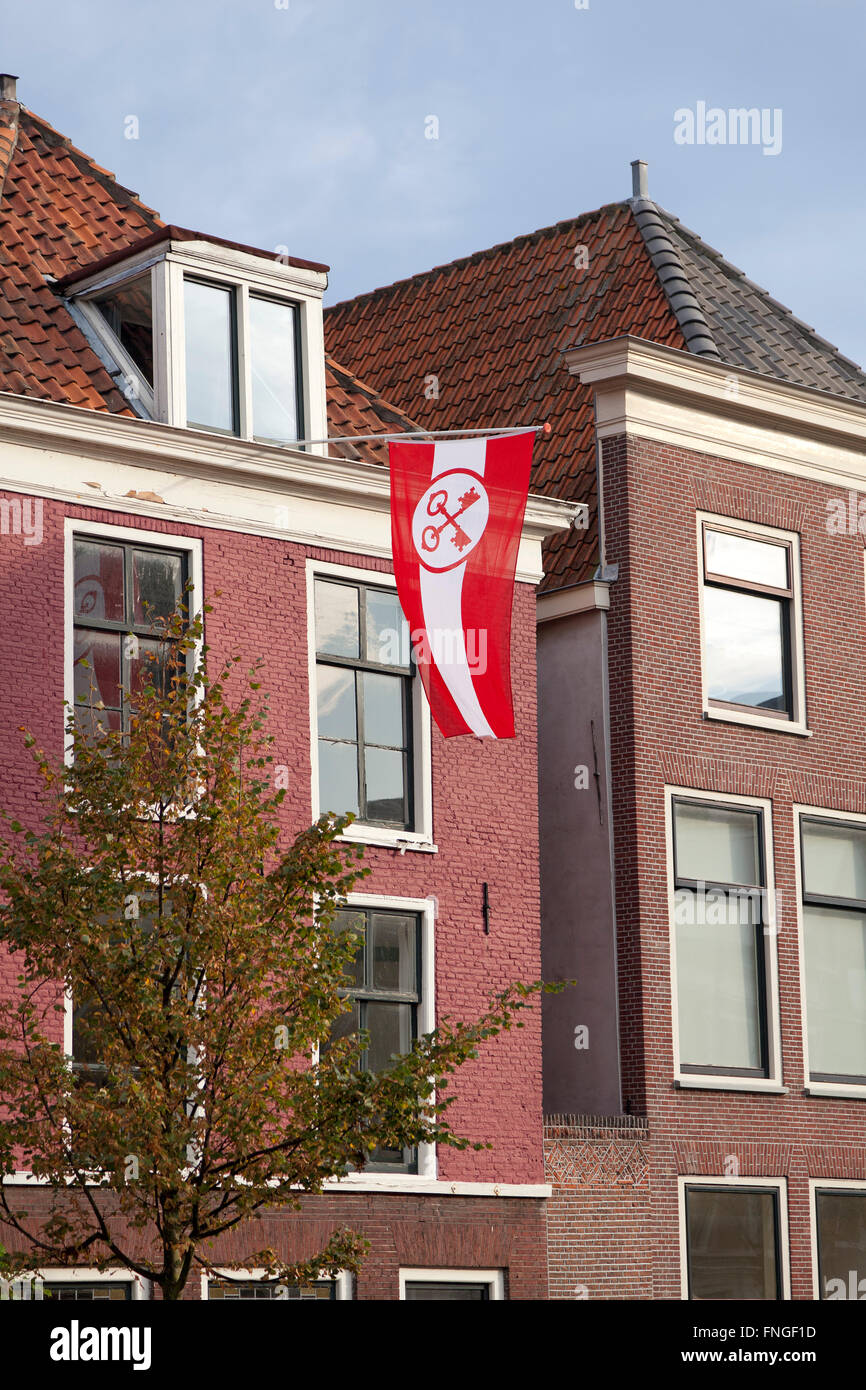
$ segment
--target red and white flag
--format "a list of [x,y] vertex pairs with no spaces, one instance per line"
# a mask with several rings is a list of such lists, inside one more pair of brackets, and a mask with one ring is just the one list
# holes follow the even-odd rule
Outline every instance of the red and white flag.
[[392,548],[397,590],[409,628],[413,651],[434,719],[446,738],[471,733],[479,737],[508,738],[515,736],[510,671],[511,620],[515,567],[529,485],[534,430],[511,435],[434,443],[390,442]]

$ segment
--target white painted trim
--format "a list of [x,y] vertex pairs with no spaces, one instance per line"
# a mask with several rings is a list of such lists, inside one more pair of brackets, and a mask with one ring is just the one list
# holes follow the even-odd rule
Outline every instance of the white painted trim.
[[[389,470],[377,464],[315,456],[275,445],[171,426],[163,423],[0,393],[0,489],[244,534],[264,535],[320,547],[391,559]],[[516,580],[536,584],[543,576],[541,541],[554,532],[568,527],[576,504],[531,495],[528,500],[517,562]],[[143,502],[129,492],[152,491],[165,502]],[[175,356],[159,370],[181,370]]]
[[[415,823],[418,828],[413,831],[393,829],[354,822],[341,838],[348,841],[396,849],[403,853],[407,850],[437,853],[433,838],[432,738],[430,710],[420,678],[416,675],[412,682],[412,723],[415,746],[413,750]],[[314,823],[321,813],[319,794],[315,612],[315,577],[342,579],[396,591],[396,581],[393,574],[384,574],[364,568],[306,559],[308,681],[310,712],[311,817]]]
[[798,956],[804,1092],[810,1096],[829,1098],[866,1100],[866,1083],[859,1085],[852,1083],[811,1081],[810,1074],[808,1039],[808,1016],[803,903],[803,870],[801,852],[801,821],[803,817],[814,816],[856,826],[866,826],[866,814],[834,810],[797,803],[792,805],[797,909]]
[[[697,511],[696,516],[699,612],[702,686],[702,706],[704,718],[747,725],[779,732],[812,736],[806,724],[805,683],[805,652],[801,576],[800,541],[798,533],[753,523],[711,512]],[[741,531],[761,539],[783,541],[791,546],[791,600],[792,620],[790,637],[793,717],[788,721],[746,711],[724,709],[711,705],[707,691],[705,649],[704,595],[705,591],[703,529],[705,524],[713,528]]]
[[[777,943],[778,929],[776,915],[772,802],[767,799],[668,785],[664,786],[671,997],[671,1020],[674,1067],[674,1085],[679,1089],[699,1089],[729,1091],[784,1093],[782,1060]],[[766,875],[765,896],[768,911],[764,929],[766,998],[767,1008],[768,1076],[764,1078],[730,1077],[681,1071],[679,1041],[675,920],[673,800],[678,797],[719,805],[762,811],[763,855]]]
[[[121,542],[181,550],[189,556],[189,578],[193,586],[190,602],[190,618],[201,616],[204,599],[202,541],[198,538],[181,536],[173,533],[89,521],[81,518],[64,517],[64,700],[69,709],[74,709],[74,538],[79,535],[90,535]],[[200,640],[188,658],[188,670],[194,670],[200,658],[202,644]],[[65,761],[70,764],[72,753],[72,743],[70,737],[64,736]]]
[[819,1189],[823,1191],[849,1191],[866,1193],[866,1180],[859,1180],[809,1177],[810,1250],[811,1252],[813,1296],[817,1302],[821,1299],[817,1220],[817,1193]]
[[406,1282],[487,1284],[489,1289],[489,1301],[505,1301],[504,1272],[500,1269],[483,1269],[415,1268],[401,1267],[399,1271],[399,1301],[406,1301]]
[[560,618],[594,610],[608,610],[610,605],[610,589],[607,583],[592,582],[538,594],[536,608],[537,620],[539,624]]
[[681,1299],[689,1301],[688,1276],[688,1262],[685,1187],[704,1186],[718,1187],[723,1186],[745,1189],[758,1188],[774,1188],[779,1192],[777,1206],[779,1223],[778,1240],[780,1271],[781,1301],[790,1300],[790,1261],[788,1219],[788,1200],[787,1177],[719,1177],[704,1175],[678,1175],[678,1197]]
[[[266,1278],[267,1272],[263,1267],[243,1268],[231,1268],[227,1266],[215,1266],[217,1277],[251,1280],[258,1280]],[[353,1282],[351,1272],[340,1270],[333,1281],[336,1286],[336,1301],[351,1301],[353,1297]],[[203,1271],[200,1276],[200,1299],[208,1302],[209,1286],[212,1275]]]
[[[443,1197],[478,1197],[545,1200],[552,1196],[552,1185],[546,1183],[472,1182],[443,1179],[429,1179],[415,1175],[360,1174],[348,1174],[340,1179],[326,1179],[323,1183],[323,1191],[341,1191],[348,1195],[355,1193],[404,1196],[410,1194]],[[51,1187],[49,1179],[36,1177],[29,1170],[18,1170],[2,1178],[3,1185],[21,1187]],[[88,1182],[88,1185],[99,1186],[98,1182]]]
[[98,1283],[131,1283],[131,1301],[144,1301],[152,1299],[152,1282],[129,1269],[115,1268],[100,1270],[95,1267],[73,1267],[51,1266],[38,1269],[31,1277],[39,1277],[45,1282]]

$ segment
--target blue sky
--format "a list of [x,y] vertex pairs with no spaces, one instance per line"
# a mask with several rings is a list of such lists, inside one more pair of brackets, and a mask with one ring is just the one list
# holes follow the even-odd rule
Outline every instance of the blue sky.
[[[0,68],[20,75],[19,96],[171,221],[257,246],[278,247],[332,265],[329,303],[630,195],[630,160],[647,159],[651,195],[855,360],[866,362],[862,261],[866,235],[866,186],[861,101],[866,8],[859,0],[591,0],[581,10],[570,0],[270,0],[29,0],[26,5],[0,0]],[[758,145],[677,145],[674,112],[708,105],[782,110],[782,151],[766,156]],[[129,116],[137,117],[139,139],[125,138]],[[438,139],[425,138],[429,115],[438,119]]]

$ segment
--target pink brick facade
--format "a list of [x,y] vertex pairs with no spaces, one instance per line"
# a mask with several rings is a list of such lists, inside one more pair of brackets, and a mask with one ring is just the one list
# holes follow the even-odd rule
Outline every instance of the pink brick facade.
[[[193,535],[202,541],[205,595],[214,606],[205,629],[213,660],[238,652],[245,666],[260,656],[266,661],[262,686],[271,693],[271,730],[276,736],[275,760],[289,767],[289,789],[283,809],[287,837],[311,819],[310,706],[307,639],[307,559],[321,560],[381,573],[389,564],[368,556],[315,549],[287,541],[44,500],[42,543],[28,546],[18,534],[0,537],[0,598],[5,616],[0,635],[4,807],[27,822],[35,821],[37,788],[19,729],[26,724],[43,747],[61,756],[64,676],[64,519],[136,528],[144,540]],[[434,727],[431,747],[435,854],[368,846],[364,860],[373,871],[359,892],[435,899],[436,1015],[475,1016],[491,993],[514,980],[536,980],[540,973],[536,769],[534,589],[518,583],[514,605],[513,662],[517,738],[499,743],[442,739]],[[444,1183],[537,1185],[543,1182],[540,1017],[534,1008],[524,1027],[497,1038],[454,1081],[453,1125],[472,1140],[489,1141],[493,1147],[477,1153],[439,1150],[437,1195],[332,1194],[305,1202],[303,1216],[274,1217],[273,1234],[288,1242],[289,1254],[304,1255],[326,1227],[350,1224],[369,1233],[373,1247],[357,1296],[396,1299],[398,1264],[502,1268],[511,1297],[546,1297],[544,1203],[537,1197],[496,1197],[492,1185],[480,1194],[454,1198]],[[8,959],[0,963],[0,989],[13,990],[15,971]],[[482,882],[489,884],[490,924],[486,934],[482,914]]]

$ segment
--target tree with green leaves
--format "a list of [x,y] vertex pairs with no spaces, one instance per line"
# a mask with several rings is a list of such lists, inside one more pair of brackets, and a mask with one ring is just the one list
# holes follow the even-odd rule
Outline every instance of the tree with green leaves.
[[297,1265],[273,1249],[256,1249],[256,1213],[298,1206],[300,1195],[319,1193],[325,1180],[362,1168],[370,1153],[429,1144],[469,1146],[448,1124],[451,1076],[488,1038],[517,1025],[538,986],[515,984],[492,998],[484,1015],[471,1023],[447,1019],[376,1073],[363,1067],[365,1036],[346,1030],[347,989],[361,941],[339,908],[365,871],[359,848],[340,837],[348,820],[326,816],[288,843],[279,812],[286,790],[278,788],[259,665],[245,674],[234,656],[211,677],[200,618],[189,624],[182,608],[157,626],[155,649],[122,728],[111,727],[94,690],[67,718],[72,759],[53,761],[24,734],[42,786],[41,819],[28,829],[6,814],[0,857],[0,941],[18,964],[18,990],[0,1009],[0,1174],[25,1169],[50,1190],[50,1212],[38,1220],[28,1210],[26,1187],[0,1183],[0,1227],[29,1267],[74,1264],[122,1266],[154,1282],[165,1299],[179,1299],[193,1269],[214,1270],[214,1242],[229,1229],[240,1228],[249,1244],[242,1258],[219,1267],[263,1267],[270,1278],[300,1283],[360,1266],[367,1245],[357,1232],[337,1230],[315,1257]]

